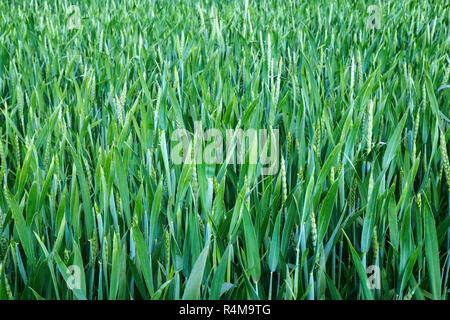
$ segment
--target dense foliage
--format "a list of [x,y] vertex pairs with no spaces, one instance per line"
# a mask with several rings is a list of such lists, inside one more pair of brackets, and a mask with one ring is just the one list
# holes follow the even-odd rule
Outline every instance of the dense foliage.
[[[432,299],[448,299],[450,231],[449,102],[449,6],[443,1],[269,1],[192,1],[43,1],[0,1],[0,291],[1,299]],[[201,121],[203,128],[279,130],[279,170],[272,175],[261,175],[261,164],[176,164],[171,160],[172,134],[177,128],[194,132],[194,121]],[[380,29],[366,25],[372,13],[366,9],[374,3],[381,11]],[[79,5],[79,22],[76,10],[68,10],[70,5]]]

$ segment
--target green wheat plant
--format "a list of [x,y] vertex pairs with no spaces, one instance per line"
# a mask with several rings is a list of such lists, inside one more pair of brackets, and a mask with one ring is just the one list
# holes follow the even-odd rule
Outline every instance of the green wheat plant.
[[[448,299],[450,259],[450,185],[449,6],[443,1],[308,1],[286,0],[237,1],[193,0],[22,1],[0,1],[0,299],[231,299],[381,299],[385,300]],[[278,132],[277,171],[263,175],[262,164],[248,161],[263,150],[252,148],[253,141],[246,141],[242,163],[173,162],[175,130],[186,130],[192,139],[187,158],[194,159],[197,147],[207,148],[212,142],[194,135],[198,122],[202,130],[215,129],[225,137],[228,129],[265,130],[273,137]],[[368,5],[378,5],[381,13],[380,28],[368,28]]]

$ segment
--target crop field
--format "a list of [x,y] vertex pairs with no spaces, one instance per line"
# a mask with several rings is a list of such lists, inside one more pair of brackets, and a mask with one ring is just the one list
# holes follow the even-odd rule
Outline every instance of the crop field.
[[395,1],[199,0],[94,0],[90,1],[0,0],[0,299],[93,299],[156,299],[293,300],[368,299],[395,300],[448,299],[450,259],[450,73],[449,2],[417,0]]

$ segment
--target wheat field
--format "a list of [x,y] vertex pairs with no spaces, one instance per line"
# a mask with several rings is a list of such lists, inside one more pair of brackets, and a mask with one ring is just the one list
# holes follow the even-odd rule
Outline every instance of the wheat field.
[[[0,293],[0,299],[125,299],[275,299],[279,300],[378,299],[387,300],[448,299],[450,256],[450,209],[449,6],[443,1],[300,1],[129,0],[31,1],[0,1]],[[263,173],[264,163],[249,160],[267,150],[253,147],[256,140],[244,141],[242,163],[174,161],[174,133],[183,131],[193,138],[196,124],[226,137],[227,130],[260,130],[277,135],[271,160],[276,161],[275,171]],[[203,150],[212,144],[203,136],[195,141]]]

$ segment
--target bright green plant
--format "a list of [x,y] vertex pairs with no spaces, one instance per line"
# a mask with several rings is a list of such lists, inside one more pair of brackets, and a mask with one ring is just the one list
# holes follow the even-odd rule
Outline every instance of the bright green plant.
[[[68,15],[69,1],[32,1],[1,1],[0,7],[0,299],[447,299],[450,258],[449,80],[448,5],[443,1],[378,1],[382,16],[379,30],[367,28],[367,1],[251,1],[175,0],[77,1],[80,15]],[[203,129],[254,129],[279,130],[279,170],[273,175],[261,175],[261,164],[174,164],[171,160],[172,134],[177,128],[194,132],[194,121],[200,121]],[[378,289],[367,285],[374,279],[369,270],[379,270]]]

